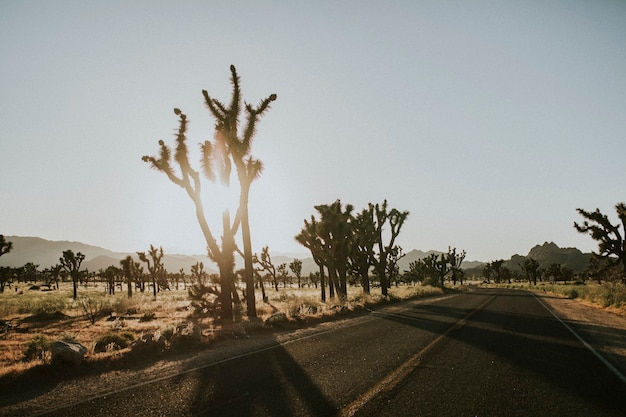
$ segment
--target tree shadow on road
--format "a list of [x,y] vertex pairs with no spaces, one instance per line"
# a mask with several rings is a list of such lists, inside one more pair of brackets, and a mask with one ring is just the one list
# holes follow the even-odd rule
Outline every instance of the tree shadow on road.
[[[545,389],[571,399],[572,403],[593,404],[592,409],[605,410],[618,415],[626,409],[626,385],[573,336],[549,311],[542,307],[537,308],[533,295],[528,292],[491,290],[475,294],[499,294],[495,299],[481,310],[476,312],[471,308],[456,308],[440,303],[436,305],[418,304],[400,314],[382,314],[382,318],[447,336],[453,340],[479,349],[503,364],[503,368],[523,379],[538,381],[538,386],[530,389]],[[626,332],[620,329],[602,328],[595,331],[604,331],[614,335],[614,343],[619,344],[626,340]],[[477,374],[474,381],[477,386],[489,378],[487,361],[482,369],[483,375]],[[452,330],[453,324],[466,317],[468,322]],[[434,348],[440,350],[452,348],[445,344]]]
[[190,410],[193,415],[210,416],[329,416],[337,414],[338,408],[322,391],[282,345],[276,345],[255,353],[241,356],[237,358],[199,370],[199,375],[181,376],[177,383],[184,384],[183,378],[198,378],[193,383],[196,387]]

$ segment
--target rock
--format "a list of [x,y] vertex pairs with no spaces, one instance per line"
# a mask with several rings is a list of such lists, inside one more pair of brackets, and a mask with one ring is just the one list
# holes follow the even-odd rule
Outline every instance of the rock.
[[282,312],[277,312],[275,313],[274,313],[265,321],[265,325],[271,326],[283,324],[283,323],[287,323],[288,321],[286,313]]
[[83,358],[87,351],[87,348],[80,343],[67,341],[55,341],[51,347],[52,361],[55,362],[62,362],[74,365],[78,365],[82,362]]
[[161,351],[165,350],[166,346],[166,339],[161,335],[157,338],[153,333],[147,333],[149,334],[144,334],[138,339],[131,343],[130,348],[134,351]]

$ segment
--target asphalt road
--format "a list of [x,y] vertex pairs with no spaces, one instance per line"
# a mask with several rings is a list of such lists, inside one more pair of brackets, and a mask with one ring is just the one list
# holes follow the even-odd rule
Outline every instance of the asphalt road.
[[43,414],[53,416],[344,416],[626,416],[626,383],[612,371],[533,295],[523,291],[479,289],[473,292],[393,305],[331,326],[305,332],[286,343],[270,343],[219,361],[207,363],[178,375],[151,381],[139,381],[136,385]]

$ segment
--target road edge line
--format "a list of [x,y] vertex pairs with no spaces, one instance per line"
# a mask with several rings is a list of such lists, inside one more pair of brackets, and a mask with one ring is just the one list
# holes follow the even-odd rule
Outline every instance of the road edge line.
[[549,312],[567,329],[590,351],[619,379],[626,385],[626,377],[612,364],[603,356],[586,341],[570,326],[564,321],[545,303],[534,293],[530,292],[545,309]]

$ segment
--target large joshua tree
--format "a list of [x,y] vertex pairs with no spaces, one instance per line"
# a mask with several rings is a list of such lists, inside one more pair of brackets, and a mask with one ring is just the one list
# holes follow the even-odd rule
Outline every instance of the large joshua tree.
[[[374,217],[376,234],[380,237],[377,239],[378,247],[378,252],[377,256],[373,256],[371,260],[375,270],[380,279],[381,291],[383,296],[388,296],[389,281],[386,275],[387,270],[387,266],[394,252],[398,251],[399,247],[394,243],[409,213],[408,211],[400,211],[394,208],[388,211],[387,200],[384,200],[382,205],[376,204],[374,208]],[[390,228],[388,245],[383,238],[383,229],[387,223]]]
[[598,242],[598,252],[593,254],[594,258],[605,261],[607,267],[619,266],[622,272],[622,278],[626,283],[626,204],[622,202],[615,205],[618,218],[621,223],[621,232],[620,229],[620,223],[612,224],[607,215],[603,214],[598,208],[593,213],[580,208],[576,209],[584,219],[582,224],[575,222],[574,226],[578,232],[589,234],[592,238]]
[[245,103],[245,108],[248,115],[243,137],[238,135],[238,128],[241,109],[241,96],[238,78],[235,67],[231,65],[233,92],[230,106],[226,106],[203,91],[206,103],[216,120],[214,142],[206,141],[200,145],[202,172],[207,179],[214,182],[218,177],[224,185],[229,186],[232,164],[235,165],[240,185],[240,201],[236,216],[232,224],[228,209],[222,214],[222,246],[218,244],[207,222],[201,197],[201,185],[200,171],[192,168],[186,143],[187,116],[178,109],[173,110],[179,118],[179,128],[174,158],[180,170],[176,173],[171,164],[171,149],[160,139],[160,152],[159,158],[144,155],[142,159],[156,169],[165,173],[171,181],[184,189],[195,205],[196,216],[206,241],[209,256],[217,263],[220,271],[221,290],[221,314],[223,319],[232,319],[232,304],[231,289],[234,276],[234,253],[237,249],[234,237],[241,224],[242,230],[242,239],[244,248],[245,274],[248,313],[248,317],[256,317],[251,241],[248,214],[248,200],[250,185],[261,173],[262,163],[250,157],[250,148],[258,119],[269,107],[270,102],[276,99],[276,95],[272,94],[257,107]]
[[295,240],[310,250],[312,256],[319,269],[320,278],[321,298],[322,302],[326,302],[326,292],[325,288],[326,284],[325,279],[325,267],[327,264],[327,257],[323,249],[323,243],[319,235],[319,231],[320,227],[318,222],[312,214],[310,222],[305,219],[304,222],[304,226],[298,235],[295,236]]
[[72,279],[73,285],[73,298],[76,299],[77,297],[77,291],[78,283],[81,273],[80,268],[82,263],[86,256],[80,252],[74,254],[73,250],[67,250],[63,252],[63,256],[58,259],[61,265],[70,275]]
[[256,317],[256,306],[254,296],[254,267],[249,220],[249,193],[252,182],[259,177],[263,168],[262,162],[250,155],[252,141],[256,132],[256,126],[259,119],[269,108],[272,101],[276,100],[276,94],[272,94],[261,101],[257,107],[244,102],[246,121],[241,133],[239,129],[242,107],[242,103],[240,87],[240,80],[235,68],[232,64],[230,68],[231,74],[232,94],[230,103],[227,107],[218,100],[210,97],[206,90],[202,91],[206,104],[213,116],[217,119],[215,139],[218,146],[226,151],[235,166],[240,187],[240,198],[234,228],[240,223],[242,236],[244,265],[244,280],[246,284],[248,317]]

